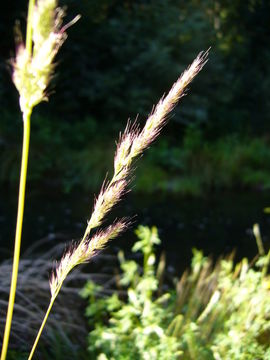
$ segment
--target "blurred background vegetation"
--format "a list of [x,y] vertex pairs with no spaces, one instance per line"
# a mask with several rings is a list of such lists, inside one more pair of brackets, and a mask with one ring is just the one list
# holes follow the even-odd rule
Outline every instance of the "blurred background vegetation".
[[[211,46],[210,59],[205,69],[193,83],[188,97],[182,99],[162,137],[147,154],[138,169],[135,191],[143,192],[168,191],[187,195],[202,195],[213,189],[267,189],[270,185],[270,152],[269,148],[270,112],[270,49],[268,45],[270,36],[270,1],[262,0],[202,0],[142,0],[122,1],[116,0],[84,1],[66,0],[62,3],[67,5],[67,22],[78,13],[82,14],[82,20],[69,30],[69,39],[64,45],[57,60],[56,75],[49,90],[50,101],[38,107],[33,116],[29,176],[31,187],[38,190],[47,186],[66,192],[76,188],[97,191],[107,171],[111,169],[116,137],[125,125],[128,118],[134,119],[139,114],[138,122],[143,122],[156,102],[197,54]],[[18,104],[18,96],[10,78],[11,70],[8,61],[15,54],[16,42],[19,38],[18,21],[24,29],[27,9],[27,0],[3,3],[0,10],[0,108],[1,114],[0,137],[0,181],[7,186],[17,185],[20,161],[21,141],[21,119]]]
[[[129,118],[144,122],[152,107],[199,52],[211,47],[209,62],[190,87],[189,93],[175,110],[161,136],[137,165],[133,190],[136,194],[123,209],[115,209],[116,216],[139,214],[136,223],[157,225],[164,241],[168,265],[165,274],[183,271],[190,263],[192,246],[203,248],[206,255],[228,253],[235,247],[239,248],[235,260],[246,256],[250,259],[256,255],[256,244],[250,227],[257,221],[262,225],[262,243],[269,249],[269,215],[263,214],[263,208],[270,205],[270,26],[270,0],[188,0],[89,0],[85,1],[61,0],[60,5],[67,5],[67,22],[79,13],[83,16],[79,23],[68,30],[68,41],[63,45],[57,59],[56,74],[49,89],[50,101],[37,107],[33,115],[27,199],[24,228],[24,250],[38,239],[46,237],[46,250],[54,244],[80,236],[89,215],[89,193],[97,192],[107,172],[110,177],[116,140]],[[167,304],[180,305],[175,313],[167,305],[163,315],[163,304],[158,302],[162,294],[154,286],[152,298],[147,292],[153,315],[149,320],[159,326],[163,324],[163,316],[172,319],[171,328],[182,341],[180,349],[186,359],[200,358],[213,360],[215,350],[226,359],[269,358],[269,291],[269,278],[264,269],[270,258],[260,255],[257,267],[247,266],[247,259],[235,266],[230,257],[215,262],[195,251],[190,272],[183,275],[175,292],[165,289]],[[16,212],[16,201],[21,149],[22,125],[17,92],[11,81],[11,67],[8,60],[14,56],[19,38],[18,22],[24,32],[27,9],[27,0],[0,2],[0,213],[2,258],[10,257]],[[122,315],[130,320],[131,336],[135,334],[137,318],[128,313],[129,299],[124,295],[126,313],[105,313],[105,327],[94,328],[92,317],[103,315],[104,304],[118,305],[115,297],[102,298],[87,307],[87,316],[92,326],[88,344],[91,353],[92,339],[106,331],[107,326],[116,315],[117,320],[110,332],[120,334]],[[134,294],[143,300],[144,290],[157,283],[154,265],[144,273],[137,264],[122,260],[123,279],[135,274],[138,284],[147,284]],[[228,349],[231,336],[230,330],[236,331],[246,340],[239,356],[238,342]],[[136,240],[131,231],[124,240],[114,241],[114,246],[126,248]],[[55,348],[61,350],[55,358],[76,359],[75,355],[66,355],[57,341]],[[84,298],[96,296],[94,287],[87,285],[84,291]],[[247,313],[254,317],[253,324],[246,333]],[[105,340],[102,350],[106,356],[112,356]],[[125,342],[119,342],[115,350],[125,352]],[[97,272],[105,273],[107,260],[103,261]],[[55,255],[54,247],[45,259],[47,264]],[[135,291],[134,285],[126,282],[125,286]],[[261,311],[254,315],[250,306]],[[252,299],[261,305],[253,307]],[[248,290],[239,301],[243,289]],[[6,273],[2,270],[2,276],[7,279]],[[214,297],[218,290],[219,300]],[[21,359],[15,352],[14,358]]]

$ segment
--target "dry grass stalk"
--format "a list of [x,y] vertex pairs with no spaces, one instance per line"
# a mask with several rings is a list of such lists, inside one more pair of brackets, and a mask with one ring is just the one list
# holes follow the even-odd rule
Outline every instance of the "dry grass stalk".
[[56,4],[56,0],[48,1],[40,0],[34,5],[33,18],[33,26],[31,27],[33,43],[33,48],[28,48],[22,41],[18,46],[15,60],[13,60],[13,81],[20,95],[20,106],[23,114],[31,113],[33,107],[46,98],[45,92],[51,76],[53,68],[53,60],[58,50],[66,38],[66,33],[61,31],[62,20],[64,13],[61,11],[55,12]]
[[103,186],[101,191],[96,201],[95,206],[83,238],[84,240],[89,234],[92,229],[101,225],[105,215],[109,212],[116,203],[120,201],[121,197],[125,192],[128,184],[128,178],[133,160],[143,152],[156,138],[166,123],[167,116],[173,109],[180,97],[182,97],[187,86],[194,78],[203,67],[207,61],[208,51],[206,52],[201,52],[186,71],[182,74],[173,86],[166,97],[162,98],[152,113],[147,120],[144,128],[140,131],[136,123],[132,124],[128,123],[123,135],[120,136],[114,160],[114,172],[113,177],[109,184]]
[[12,321],[16,290],[20,256],[21,240],[23,221],[28,159],[30,138],[31,118],[32,111],[35,106],[42,101],[47,99],[46,90],[53,72],[54,66],[53,61],[56,54],[66,38],[65,31],[69,25],[77,21],[78,16],[69,24],[62,27],[62,19],[65,13],[59,8],[57,8],[57,0],[29,0],[28,12],[25,44],[22,40],[17,49],[16,58],[11,61],[13,68],[13,80],[20,96],[19,102],[23,117],[23,136],[22,157],[20,177],[17,218],[13,262],[12,273],[6,321],[2,345],[1,356],[1,360],[5,360],[7,355],[9,339]]
[[89,242],[90,231],[95,228],[101,225],[105,216],[112,208],[115,204],[119,202],[122,196],[126,191],[133,160],[143,152],[156,138],[165,124],[169,113],[175,106],[180,97],[182,97],[187,86],[194,78],[202,68],[207,61],[208,52],[201,52],[190,66],[180,77],[170,90],[167,96],[163,97],[147,120],[141,132],[136,123],[132,124],[128,123],[124,133],[120,138],[117,147],[114,160],[114,173],[111,181],[107,184],[102,186],[100,193],[97,198],[92,214],[82,240],[77,246],[71,248],[58,265],[56,272],[52,277],[51,284],[51,292],[53,297],[56,295],[58,290],[68,274],[75,266],[83,262],[90,260],[97,250],[104,247],[109,240],[115,237],[125,229],[126,225],[124,221],[117,222],[116,224],[95,236]]
[[51,293],[52,298],[56,297],[65,279],[69,273],[73,268],[79,264],[85,263],[91,259],[95,255],[97,251],[102,250],[109,240],[117,237],[119,233],[123,231],[126,226],[126,222],[123,220],[115,223],[103,231],[97,232],[95,236],[90,240],[82,241],[75,247],[68,250],[59,263],[56,268],[55,272],[52,276],[50,281],[50,285]]
[[46,313],[28,359],[32,358],[40,337],[55,300],[67,276],[73,268],[82,263],[88,261],[112,239],[119,235],[127,226],[126,220],[119,220],[104,230],[98,233],[90,238],[90,231],[95,228],[101,225],[105,216],[112,208],[115,204],[119,202],[123,194],[126,192],[132,165],[134,159],[140,155],[156,138],[166,123],[167,116],[174,107],[179,99],[182,97],[187,86],[194,78],[203,67],[207,61],[208,51],[199,54],[193,62],[175,83],[167,95],[161,99],[148,118],[144,127],[141,131],[135,121],[133,124],[128,123],[124,133],[119,140],[114,160],[114,173],[112,179],[109,183],[103,185],[95,203],[93,211],[82,239],[77,245],[71,247],[69,251],[64,255],[58,264],[50,282],[51,294],[51,299]]
[[57,7],[58,0],[38,0],[34,5],[31,30],[31,39],[30,46],[21,42],[17,49],[16,58],[12,61],[13,69],[13,81],[20,95],[20,104],[21,110],[24,116],[32,112],[33,107],[42,101],[47,100],[46,90],[53,73],[55,65],[53,61],[59,49],[67,38],[65,30],[79,19],[79,15],[70,23],[64,26],[62,24],[65,13],[60,7]]

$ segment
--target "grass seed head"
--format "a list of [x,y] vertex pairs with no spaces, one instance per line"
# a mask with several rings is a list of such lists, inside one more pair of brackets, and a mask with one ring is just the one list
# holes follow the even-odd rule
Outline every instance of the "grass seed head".
[[16,57],[12,62],[13,66],[13,81],[20,95],[20,103],[21,111],[25,114],[31,112],[34,106],[47,99],[46,90],[53,73],[54,67],[54,59],[60,47],[61,47],[67,36],[64,30],[68,27],[62,27],[62,23],[65,13],[61,8],[57,8],[57,0],[38,0],[35,6],[33,15],[32,32],[32,40],[33,44],[30,54],[23,41],[18,47]]
[[115,204],[119,202],[123,194],[127,191],[127,187],[131,171],[131,166],[134,158],[141,154],[156,138],[166,123],[167,116],[176,104],[180,97],[184,95],[185,88],[193,79],[206,63],[208,52],[200,53],[190,66],[180,77],[166,96],[161,99],[147,120],[144,128],[140,131],[136,122],[133,124],[128,123],[124,133],[119,139],[114,160],[114,174],[110,182],[102,186],[101,190],[96,200],[95,205],[84,235],[81,241],[75,246],[71,247],[63,257],[57,266],[50,283],[52,297],[55,298],[69,272],[76,266],[82,263],[89,261],[96,253],[104,248],[110,239],[117,237],[127,227],[127,223],[124,219],[114,223],[104,230],[99,231],[89,240],[91,230],[101,225],[105,217]]
[[126,229],[128,225],[128,221],[126,219],[122,219],[117,221],[103,230],[97,232],[91,239],[87,239],[83,240],[76,245],[71,246],[65,254],[57,265],[55,270],[51,277],[50,282],[51,295],[53,299],[56,297],[64,281],[73,268],[80,264],[87,262],[96,255],[96,253],[104,248],[110,240],[115,238],[122,232]]

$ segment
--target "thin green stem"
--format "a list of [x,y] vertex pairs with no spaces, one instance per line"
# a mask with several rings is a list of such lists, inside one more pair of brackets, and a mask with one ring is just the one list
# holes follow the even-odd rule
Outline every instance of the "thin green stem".
[[45,325],[49,316],[51,310],[55,300],[61,288],[61,286],[60,286],[54,296],[54,297],[51,298],[49,305],[43,320],[38,333],[36,337],[30,353],[28,359],[29,360],[31,360],[32,359],[38,343]]
[[5,360],[6,358],[11,327],[15,298],[17,282],[19,264],[21,241],[22,229],[24,209],[27,172],[28,159],[30,136],[30,127],[31,111],[24,115],[24,127],[23,142],[22,155],[21,170],[19,190],[17,219],[15,241],[12,274],[7,315],[1,355],[1,360]]
[[[25,198],[25,193],[27,173],[28,160],[30,137],[30,126],[32,109],[28,109],[27,113],[23,114],[24,127],[23,142],[22,154],[21,169],[19,190],[17,219],[14,250],[12,274],[7,314],[4,334],[1,355],[1,360],[5,360],[7,355],[8,346],[9,340],[14,307],[18,274],[20,254],[22,230],[23,219]],[[32,53],[32,22],[35,0],[29,0],[27,24],[26,37],[26,48],[30,57]]]
[[[1,360],[5,360],[7,355],[8,346],[9,340],[14,307],[18,274],[20,254],[22,230],[25,199],[25,194],[27,174],[28,159],[30,138],[30,130],[32,109],[28,109],[27,113],[23,114],[24,127],[23,140],[22,154],[21,169],[19,190],[18,203],[18,207],[16,229],[14,250],[12,274],[7,314],[4,334],[1,355]],[[26,36],[26,48],[30,57],[32,53],[32,22],[35,0],[29,0],[28,13]]]

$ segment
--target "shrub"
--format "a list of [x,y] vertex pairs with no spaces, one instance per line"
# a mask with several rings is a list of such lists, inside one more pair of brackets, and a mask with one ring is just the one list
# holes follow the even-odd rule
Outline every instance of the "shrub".
[[176,285],[176,289],[170,289],[163,293],[161,287],[160,265],[155,271],[155,258],[153,246],[159,242],[156,228],[139,227],[137,234],[140,240],[133,246],[133,251],[141,251],[143,255],[143,264],[142,269],[135,260],[126,261],[122,252],[119,256],[122,272],[119,284],[127,288],[126,300],[116,292],[110,297],[100,299],[99,294],[102,288],[91,283],[87,283],[81,295],[90,300],[86,310],[86,315],[92,328],[88,337],[89,353],[100,360],[111,359],[150,359],[217,360],[221,359],[230,360],[254,359],[267,360],[270,355],[270,343],[269,339],[270,327],[269,317],[270,313],[269,278],[267,271],[270,255],[261,254],[250,265],[246,258],[234,266],[233,255],[220,259],[214,264],[211,258],[204,257],[202,252],[195,250],[190,271],[186,271]]
[[[120,280],[119,285],[127,287],[127,300],[125,301],[116,293],[106,299],[98,297],[100,289],[90,282],[87,284],[82,292],[82,296],[91,299],[86,310],[86,315],[90,319],[89,323],[95,325],[89,336],[89,351],[91,355],[98,356],[99,359],[177,359],[179,354],[179,344],[176,337],[168,334],[166,330],[173,319],[173,305],[171,293],[165,293],[160,296],[155,296],[158,290],[159,286],[158,276],[155,270],[155,264],[156,258],[152,247],[160,242],[158,237],[156,228],[151,229],[140,226],[136,232],[139,238],[133,247],[134,252],[141,251],[143,254],[143,264],[142,268],[133,260],[125,260],[123,253],[119,252],[119,257],[123,273]],[[105,321],[108,317],[108,323]]]

